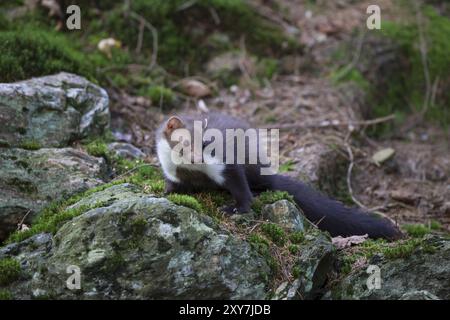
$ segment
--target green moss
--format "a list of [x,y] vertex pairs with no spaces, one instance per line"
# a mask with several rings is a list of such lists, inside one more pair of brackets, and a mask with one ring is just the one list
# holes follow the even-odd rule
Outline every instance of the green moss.
[[17,232],[11,234],[6,243],[19,242],[32,236],[39,233],[45,232],[49,232],[54,234],[64,223],[94,207],[82,206],[77,208],[58,211],[53,211],[53,205],[52,209],[44,210],[31,227],[31,228],[25,231]]
[[24,140],[20,145],[21,148],[28,150],[37,150],[41,148],[41,144],[36,140]]
[[148,186],[161,189],[163,184],[162,175],[160,171],[153,167],[148,165],[138,164],[142,166],[135,171],[133,175],[104,184],[75,195],[65,200],[61,200],[53,201],[43,209],[33,223],[30,229],[20,232],[15,232],[9,236],[5,243],[19,242],[39,233],[44,232],[56,233],[63,224],[77,216],[78,216],[89,210],[107,205],[109,204],[100,202],[91,206],[80,206],[76,208],[67,209],[68,207],[93,194],[104,190],[112,186],[125,183],[130,183],[135,184],[144,188],[147,184]]
[[290,253],[294,255],[298,254],[299,252],[299,246],[295,244],[290,244],[288,248]]
[[257,69],[257,77],[263,79],[272,79],[272,78],[278,70],[279,65],[278,60],[271,58],[263,58],[258,62]]
[[222,219],[223,215],[221,208],[222,207],[231,201],[231,197],[227,193],[218,191],[211,191],[209,192],[202,192],[195,195],[196,199],[200,202],[204,213],[218,221]]
[[142,236],[144,233],[146,229],[148,224],[147,220],[143,217],[138,217],[134,219],[133,219],[131,223],[131,227],[133,235],[136,236]]
[[100,140],[95,140],[86,145],[86,151],[91,155],[97,157],[103,157],[107,158],[109,155],[109,153],[107,145],[104,141],[99,139]]
[[[278,26],[266,20],[254,13],[254,9],[244,0],[201,0],[189,3],[183,0],[136,0],[131,2],[131,10],[137,12],[153,25],[158,33],[158,63],[168,70],[183,73],[188,66],[190,71],[196,70],[213,55],[218,53],[222,50],[227,50],[231,47],[238,47],[241,36],[245,36],[247,49],[262,55],[271,55],[282,48],[295,48],[296,44],[293,40],[286,37]],[[92,34],[105,33],[121,40],[128,47],[135,48],[139,35],[137,31],[139,22],[126,15],[121,2],[102,11],[102,19],[85,18],[86,29]],[[153,51],[153,36],[149,29],[144,29],[142,54],[148,63]],[[217,41],[211,41],[211,35],[226,34],[226,44],[217,45]],[[82,4],[82,12],[88,12],[91,4]],[[216,23],[211,12],[217,13],[221,23]],[[267,73],[272,72],[273,67],[267,67]]]
[[115,253],[108,259],[107,259],[103,267],[106,272],[111,273],[116,272],[126,264],[124,259],[120,253]]
[[298,266],[294,266],[292,270],[292,276],[296,279],[300,277],[302,273],[300,267]]
[[410,256],[417,247],[419,243],[420,242],[414,241],[409,241],[393,247],[387,247],[382,251],[384,256],[389,259],[393,259],[404,258]]
[[289,201],[294,202],[293,198],[288,192],[282,191],[267,191],[262,193],[257,197],[255,198],[252,205],[252,209],[256,212],[260,213],[264,205],[273,203],[280,200],[284,200],[284,199]]
[[435,220],[431,220],[430,223],[430,229],[433,230],[437,230],[442,229],[442,225],[439,221]]
[[173,91],[169,88],[162,86],[151,86],[151,87],[144,89],[140,90],[140,95],[147,97],[151,100],[153,104],[157,106],[162,105],[172,105],[175,99],[175,95]]
[[[382,35],[391,39],[400,47],[400,53],[405,61],[407,66],[403,72],[397,72],[391,76],[386,84],[386,89],[381,94],[382,99],[376,110],[378,115],[383,115],[398,110],[404,113],[408,111],[409,106],[404,100],[404,92],[408,92],[408,103],[416,110],[422,109],[425,93],[425,79],[421,53],[419,31],[415,19],[411,20],[415,22],[403,23],[384,22],[381,31]],[[424,21],[423,27],[424,35],[427,42],[427,60],[431,83],[438,79],[449,79],[450,61],[447,56],[450,51],[450,43],[447,38],[450,31],[450,20],[446,17],[440,15],[432,6],[425,6],[422,10]],[[450,109],[445,107],[450,104],[450,95],[446,90],[436,97],[435,104],[430,105],[426,115],[429,119],[446,126],[450,123]],[[415,17],[415,12],[411,11],[411,16]]]
[[178,194],[168,194],[167,199],[178,205],[184,206],[196,210],[197,212],[201,212],[202,211],[202,207],[201,205],[196,198],[193,197],[188,195]]
[[52,74],[63,71],[71,72],[93,78],[93,68],[83,54],[76,50],[68,39],[54,32],[48,32],[32,28],[22,26],[20,30],[12,31],[0,32],[0,82],[11,82],[39,76]]
[[4,286],[9,284],[13,282],[19,278],[20,274],[20,265],[18,261],[10,258],[0,259],[0,286]]
[[12,295],[9,290],[0,289],[0,300],[12,300],[13,298],[12,299]]
[[393,243],[389,243],[384,240],[368,240],[356,247],[351,248],[348,253],[344,251],[341,257],[341,272],[345,274],[350,272],[353,264],[360,258],[364,258],[368,261],[376,255],[380,255],[387,259],[391,259],[407,258],[414,252],[420,248],[424,253],[433,253],[437,250],[434,246],[424,242],[422,238],[412,238],[399,241]]
[[261,231],[278,246],[282,246],[286,243],[287,237],[287,236],[284,230],[279,226],[275,224],[271,223],[266,223],[261,226]]
[[406,224],[408,225],[404,225],[403,228],[408,234],[409,235],[413,237],[422,237],[427,234],[431,232],[431,229],[428,227],[422,224]]
[[344,68],[339,69],[331,74],[331,80],[336,84],[344,82],[351,82],[355,84],[365,91],[367,91],[371,88],[369,83],[359,70],[355,68],[353,68],[349,70],[344,67]]
[[150,181],[148,185],[150,189],[150,191],[154,193],[159,194],[163,193],[165,189],[165,184],[164,180],[160,179],[162,180]]
[[300,244],[305,240],[305,236],[303,232],[299,231],[295,231],[297,232],[294,232],[289,235],[289,239],[292,243],[296,244]]
[[271,253],[269,241],[265,238],[258,234],[252,234],[248,236],[247,240],[252,246],[266,261],[272,273],[275,274],[279,269],[278,263],[272,255]]

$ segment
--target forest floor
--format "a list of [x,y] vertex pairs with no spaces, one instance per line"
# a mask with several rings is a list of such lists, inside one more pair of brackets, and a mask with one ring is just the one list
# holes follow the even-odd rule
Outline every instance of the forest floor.
[[[401,224],[420,223],[429,224],[437,220],[446,230],[450,230],[450,179],[449,133],[440,127],[425,123],[408,127],[408,122],[393,135],[376,139],[365,133],[371,125],[363,119],[365,96],[353,86],[333,83],[330,75],[334,66],[333,54],[341,45],[360,41],[353,28],[364,25],[367,18],[366,9],[370,2],[361,2],[356,5],[347,1],[320,1],[319,11],[310,9],[303,1],[283,0],[280,6],[287,9],[276,11],[260,5],[262,13],[287,30],[302,29],[300,40],[306,51],[300,56],[288,56],[280,58],[282,73],[261,85],[254,85],[251,72],[243,69],[241,85],[218,88],[215,96],[202,100],[201,104],[211,110],[219,110],[247,119],[256,126],[281,127],[281,160],[284,170],[289,174],[304,177],[321,187],[329,174],[337,178],[339,191],[322,189],[350,205],[356,200],[366,208],[375,209]],[[127,96],[118,100],[113,98],[112,110],[113,118],[113,131],[119,132],[124,139],[144,149],[152,155],[149,159],[156,162],[153,137],[154,130],[166,113],[157,108],[147,108],[143,102],[135,97]],[[395,154],[394,159],[379,166],[374,164],[372,157],[376,152],[385,148],[394,148]],[[359,56],[364,56],[371,47],[356,44],[355,55],[347,59],[347,64],[356,64]],[[200,101],[193,99],[184,99],[182,110],[197,111]],[[308,170],[322,166],[321,162],[331,164],[332,170],[325,169],[323,178],[316,172],[309,175]],[[383,15],[395,17],[395,12],[390,11],[390,1],[383,1]],[[350,164],[354,169],[349,172]]]

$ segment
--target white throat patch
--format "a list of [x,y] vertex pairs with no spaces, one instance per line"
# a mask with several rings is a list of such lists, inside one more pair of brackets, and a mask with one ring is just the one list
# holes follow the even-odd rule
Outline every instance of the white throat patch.
[[176,173],[177,168],[179,167],[187,170],[198,171],[202,172],[219,185],[223,185],[225,179],[223,175],[223,171],[226,166],[222,163],[218,163],[220,162],[213,163],[210,161],[205,161],[209,164],[201,163],[203,164],[183,164],[179,165],[175,164],[172,160],[171,155],[172,150],[167,140],[161,137],[157,144],[157,154],[162,167],[164,173],[167,178],[172,182],[179,183],[180,181]]

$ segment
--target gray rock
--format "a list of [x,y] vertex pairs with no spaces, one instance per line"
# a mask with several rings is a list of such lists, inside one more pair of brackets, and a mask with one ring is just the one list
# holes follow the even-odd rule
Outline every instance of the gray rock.
[[332,244],[330,237],[321,232],[316,229],[310,229],[306,235],[305,240],[300,246],[299,250],[300,254],[296,262],[296,266],[300,274],[292,283],[284,282],[276,289],[273,299],[280,300],[317,299],[321,295],[329,274],[332,272],[335,259],[335,250]]
[[146,155],[139,149],[131,144],[122,142],[113,142],[115,143],[110,143],[108,146],[109,151],[113,152],[114,155],[131,160],[135,159],[144,158]]
[[102,134],[109,125],[110,116],[108,107],[109,99],[105,90],[93,84],[82,77],[67,73],[60,73],[55,75],[32,79],[15,83],[6,83],[0,84],[0,121],[2,125],[0,129],[0,146],[18,147],[29,141],[35,141],[43,147],[60,147],[67,146],[69,142],[93,134]]
[[229,79],[232,78],[239,78],[242,73],[242,66],[245,66],[247,73],[254,74],[256,70],[256,59],[242,53],[238,51],[230,51],[219,55],[210,60],[206,65],[206,72],[210,77],[215,78]]
[[408,256],[403,258],[391,259],[382,258],[377,261],[370,261],[371,264],[375,264],[380,268],[381,284],[381,289],[368,289],[366,282],[369,276],[365,268],[353,271],[332,288],[328,295],[329,298],[336,299],[443,299],[450,299],[450,239],[434,235],[430,235],[425,238],[420,246]]
[[425,290],[412,290],[414,291],[410,291],[404,294],[400,297],[400,300],[438,300],[440,299],[436,296]]
[[308,222],[293,203],[287,200],[280,200],[272,204],[265,205],[261,211],[263,218],[279,225],[291,231],[305,231]]
[[347,168],[347,160],[339,154],[339,152],[322,143],[318,143],[314,144],[310,144],[290,152],[289,156],[294,159],[298,159],[295,164],[295,169],[287,174],[293,176],[313,185],[323,191],[327,193],[333,194],[333,191],[338,189],[335,184],[343,177],[345,177]]
[[56,149],[48,148],[32,151],[16,148],[0,150],[0,240],[4,239],[10,231],[14,230],[25,215],[29,213],[25,222],[29,223],[38,212],[51,201],[86,190],[102,183],[106,173],[106,165],[104,159],[93,157],[79,150],[68,148]]
[[[93,194],[84,203],[102,205],[90,210],[63,225],[50,241],[37,240],[48,236],[40,235],[17,244],[13,244],[0,250],[0,258],[11,257],[19,261],[22,269],[20,279],[5,287],[15,299],[41,298],[68,299],[259,299],[265,298],[269,271],[266,261],[254,251],[250,245],[220,228],[209,219],[191,209],[175,205],[166,199],[139,193],[133,185],[125,184],[115,186]],[[81,289],[68,290],[65,282],[71,274],[67,273],[68,266],[78,266],[81,272]],[[102,199],[99,204],[95,199]]]

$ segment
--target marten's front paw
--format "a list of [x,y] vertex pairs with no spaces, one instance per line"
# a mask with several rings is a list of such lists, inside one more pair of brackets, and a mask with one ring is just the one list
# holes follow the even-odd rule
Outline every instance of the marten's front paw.
[[222,211],[225,213],[230,215],[237,214],[239,213],[237,208],[234,206],[224,206],[226,207],[222,207],[221,210]]
[[236,214],[241,214],[249,212],[249,210],[245,208],[233,206],[227,206],[220,209],[227,214],[233,215]]

